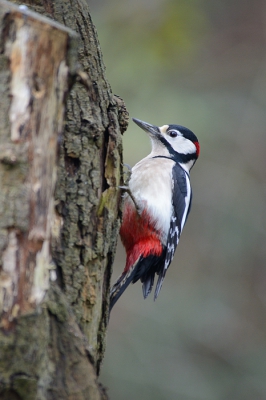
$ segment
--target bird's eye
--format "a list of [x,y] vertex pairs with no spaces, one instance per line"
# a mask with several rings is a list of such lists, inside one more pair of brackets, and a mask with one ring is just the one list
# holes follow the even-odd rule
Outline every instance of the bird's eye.
[[169,136],[173,138],[178,136],[178,132],[174,130],[170,130],[172,131],[169,131]]

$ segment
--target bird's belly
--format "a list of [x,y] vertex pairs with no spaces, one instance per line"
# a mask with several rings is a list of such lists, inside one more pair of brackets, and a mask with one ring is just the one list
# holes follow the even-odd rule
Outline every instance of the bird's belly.
[[150,168],[146,168],[140,172],[139,170],[136,178],[134,173],[133,173],[129,183],[130,190],[135,200],[141,211],[145,209],[150,218],[154,224],[154,228],[160,233],[161,241],[165,244],[167,239],[172,212],[172,191],[171,175],[168,170],[162,170],[158,173]]

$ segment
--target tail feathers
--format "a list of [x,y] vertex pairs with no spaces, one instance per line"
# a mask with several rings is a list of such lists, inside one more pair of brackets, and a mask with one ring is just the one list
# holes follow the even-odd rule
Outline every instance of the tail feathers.
[[[162,265],[161,266],[157,273],[158,274],[158,278],[155,290],[154,297],[154,301],[156,300],[162,287],[163,282],[166,274],[166,272],[168,268],[170,263],[171,263],[173,256],[173,254],[172,253],[171,259],[166,259]],[[165,251],[166,253],[166,248]]]
[[142,287],[144,299],[151,293],[154,283],[155,273],[159,274],[154,297],[155,301],[161,289],[165,274],[166,270],[164,268],[164,251],[161,256],[152,255],[152,254],[144,258],[141,254],[139,257],[131,267],[127,271],[122,273],[122,274],[117,281],[113,286],[111,290],[110,299],[110,311],[126,289],[130,283],[135,283],[140,279],[142,283]]
[[155,290],[154,297],[154,301],[156,300],[158,296],[162,286],[165,275],[164,271],[160,273],[158,278]]
[[117,281],[113,286],[111,290],[110,297],[110,306],[109,311],[110,313],[117,300],[118,300],[129,285],[132,281],[134,284],[134,280],[137,270],[136,266],[139,261],[140,257],[139,257],[135,263],[131,266],[127,272],[123,272],[122,274]]
[[151,293],[154,281],[154,277],[155,273],[151,273],[145,280],[142,279],[143,284],[142,287],[144,299],[146,299],[150,293]]

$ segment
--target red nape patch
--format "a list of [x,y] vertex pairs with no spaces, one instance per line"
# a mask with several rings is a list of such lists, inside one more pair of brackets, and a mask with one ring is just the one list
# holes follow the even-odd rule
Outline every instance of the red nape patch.
[[200,152],[200,146],[199,142],[193,142],[196,147],[196,151],[197,157],[199,156]]
[[124,272],[126,272],[137,260],[141,255],[145,257],[151,254],[160,256],[163,250],[162,245],[158,236],[159,233],[155,230],[154,226],[146,210],[143,211],[141,215],[137,214],[135,207],[128,203],[126,203],[124,209],[122,225],[120,231],[121,240],[126,250],[127,256],[126,266]]

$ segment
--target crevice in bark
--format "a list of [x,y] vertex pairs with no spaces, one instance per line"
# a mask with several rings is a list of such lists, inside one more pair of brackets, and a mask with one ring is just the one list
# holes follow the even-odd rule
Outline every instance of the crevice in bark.
[[109,134],[108,129],[105,129],[104,134],[104,145],[101,147],[103,148],[101,157],[102,163],[101,161],[101,166],[102,184],[102,189],[101,187],[102,192],[103,192],[109,188],[109,186],[106,178],[104,173],[105,169],[106,158],[107,154],[107,150],[109,138]]
[[65,166],[66,172],[70,174],[70,176],[75,177],[77,182],[78,182],[78,178],[76,178],[78,174],[80,166],[80,159],[75,157],[72,157],[65,155]]
[[0,397],[1,395],[0,399],[3,400],[23,400],[15,391],[11,389],[12,390],[5,390],[2,392],[0,392]]
[[98,336],[99,350],[99,354],[101,354],[101,358],[98,359],[96,367],[96,372],[99,377],[101,365],[103,360],[105,349],[105,337],[104,341],[102,336],[108,324],[109,318],[109,294],[107,297],[106,295],[109,291],[111,281],[112,269],[114,258],[113,253],[107,253],[107,259],[108,261],[103,280],[102,295],[102,313],[99,327]]

